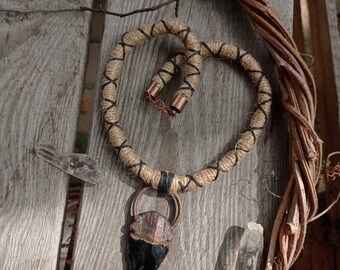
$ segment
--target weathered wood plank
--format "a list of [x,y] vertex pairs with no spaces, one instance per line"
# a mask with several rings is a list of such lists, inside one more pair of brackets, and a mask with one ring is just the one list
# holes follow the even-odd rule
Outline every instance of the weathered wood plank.
[[[0,116],[1,120],[0,139],[0,253],[1,269],[56,269],[58,262],[58,255],[66,198],[68,179],[66,174],[36,157],[33,148],[36,143],[52,144],[60,151],[73,152],[79,106],[83,87],[83,80],[87,54],[87,44],[90,14],[79,13],[17,14],[0,12]],[[5,1],[0,3],[0,8],[24,10],[65,8],[71,5],[69,1]],[[92,0],[83,0],[72,4],[72,6],[79,4],[90,5]]]
[[[126,62],[119,83],[119,106],[122,111],[122,125],[128,136],[129,142],[147,163],[155,167],[181,173],[188,173],[205,165],[220,154],[224,149],[232,146],[240,132],[247,127],[247,120],[252,110],[255,95],[245,75],[227,63],[214,60],[208,60],[204,68],[199,89],[183,113],[172,119],[155,111],[143,98],[143,90],[147,87],[152,76],[178,47],[172,38],[161,38],[142,45]],[[263,187],[267,184],[271,191],[280,194],[283,189],[287,168],[286,155],[288,151],[287,134],[280,105],[280,96],[274,85],[275,96],[273,120],[256,148],[237,167],[210,186],[194,192],[186,193],[181,195],[184,205],[184,217],[175,231],[169,254],[160,269],[222,269],[231,256],[229,248],[236,239],[238,230],[233,230],[234,226],[245,226],[250,220],[263,224],[267,243],[271,232],[271,227],[279,200],[267,192]],[[133,192],[141,186],[140,180],[131,178],[119,163],[113,149],[108,143],[103,127],[99,106],[100,88],[98,83],[98,93],[89,149],[89,154],[98,159],[106,177],[98,187],[85,185],[77,234],[74,262],[74,269],[121,269],[127,266],[126,251],[126,239],[128,234],[129,208]],[[252,53],[262,62],[266,74],[273,81],[273,63],[265,49],[260,37],[253,32],[249,22],[235,1],[181,1],[180,18],[188,22],[191,28],[199,33],[202,40],[218,39],[237,44]],[[111,17],[106,17],[106,25],[102,42],[100,75],[102,73],[112,46],[118,42],[122,34],[145,23],[173,16],[173,9],[169,7],[149,14],[141,14],[122,19]],[[288,27],[291,27],[292,15],[292,1],[282,1],[276,0],[272,3]],[[144,2],[109,1],[108,8],[120,11],[127,11],[145,6]],[[143,209],[164,209],[164,202],[160,199],[144,198]],[[163,97],[170,100],[174,90],[178,85],[179,79]],[[148,1],[149,6],[160,1]]]
[[340,9],[340,5],[339,1],[330,0],[326,0],[327,17],[328,21],[330,40],[331,49],[332,57],[332,63],[334,71],[337,99],[338,119],[339,129],[340,127],[340,105],[339,107],[340,101],[340,51],[339,34],[338,19],[337,14]]

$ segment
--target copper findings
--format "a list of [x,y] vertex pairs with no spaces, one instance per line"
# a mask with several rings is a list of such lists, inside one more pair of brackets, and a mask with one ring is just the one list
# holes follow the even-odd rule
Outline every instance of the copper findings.
[[178,113],[182,112],[184,108],[188,102],[188,100],[184,95],[178,94],[180,95],[176,95],[173,101],[169,107]]
[[161,90],[160,84],[154,81],[152,81],[151,84],[147,90],[145,90],[145,94],[146,96],[150,96],[154,99],[156,98]]
[[153,82],[149,88],[145,91],[145,96],[147,100],[148,101],[152,103],[155,110],[163,112],[171,116],[175,116],[176,115],[176,111],[166,105],[163,100],[157,99],[156,98],[156,97],[160,90],[160,88],[157,88],[157,84],[159,87],[159,84],[155,82]]
[[146,99],[152,103],[153,103],[153,107],[157,110],[166,113],[171,116],[175,116],[177,112],[178,113],[181,113],[188,102],[188,100],[185,96],[180,94],[176,95],[174,99],[169,107],[165,105],[164,101],[160,100],[161,99],[156,99],[161,90],[161,88],[160,84],[154,81],[152,81],[150,86],[146,89],[144,94],[145,94]]
[[151,187],[144,187],[138,192],[133,201],[131,207],[131,214],[134,220],[130,226],[129,248],[130,270],[145,269],[158,269],[168,252],[168,246],[171,240],[172,235],[172,231],[179,221],[182,215],[182,206],[178,195],[171,195],[171,197],[174,202],[176,210],[176,218],[171,223],[166,217],[155,211],[151,211],[137,214],[137,207],[140,197]]

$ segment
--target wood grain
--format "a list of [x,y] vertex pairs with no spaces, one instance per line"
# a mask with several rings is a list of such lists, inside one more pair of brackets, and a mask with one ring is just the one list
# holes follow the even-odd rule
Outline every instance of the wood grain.
[[[269,238],[272,224],[279,201],[264,188],[266,184],[273,193],[281,194],[286,180],[287,164],[288,140],[279,94],[274,81],[273,64],[260,37],[253,31],[249,22],[235,1],[195,1],[181,1],[179,16],[204,40],[217,39],[236,44],[249,51],[260,60],[274,87],[274,110],[271,122],[257,146],[241,163],[230,172],[208,187],[181,195],[184,206],[184,217],[175,231],[170,251],[160,269],[223,269],[231,256],[229,248],[236,239],[237,230],[232,229],[236,226],[244,227],[250,220],[263,224],[266,244]],[[169,57],[173,55],[180,47],[174,38],[165,37],[142,44],[126,62],[119,83],[118,105],[122,112],[121,123],[128,136],[130,143],[146,162],[155,167],[181,173],[188,173],[205,165],[234,144],[239,133],[247,127],[247,121],[254,107],[255,94],[246,76],[236,67],[225,62],[214,60],[207,61],[202,74],[200,87],[183,113],[172,119],[155,111],[143,98],[143,91],[148,85],[153,75]],[[96,86],[98,90],[89,149],[89,154],[98,160],[106,176],[98,187],[86,185],[84,189],[78,227],[73,269],[123,269],[127,267],[126,248],[126,239],[128,235],[129,209],[134,190],[141,188],[141,181],[130,177],[118,161],[113,149],[108,143],[104,130],[99,105],[101,75]],[[134,29],[145,23],[174,16],[174,10],[170,7],[147,14],[141,14],[122,19],[107,17],[102,43],[100,75],[102,73],[112,46],[117,43],[124,32]],[[292,1],[274,0],[272,4],[288,27],[291,28],[292,16]],[[144,210],[156,209],[164,213],[170,214],[162,199],[146,196],[141,205]],[[143,2],[109,1],[108,8],[123,11],[127,11],[143,7]],[[162,96],[169,102],[179,82],[179,76]],[[149,6],[159,1],[148,1]]]
[[[83,85],[83,80],[87,55],[87,44],[90,15],[82,13],[58,13],[22,15],[0,12],[0,115],[1,121],[0,140],[0,253],[1,269],[56,269],[58,262],[58,255],[61,236],[68,181],[69,176],[35,156],[33,149],[35,144],[45,143],[53,145],[62,152],[72,152],[74,143],[79,107]],[[61,8],[72,4],[68,1],[51,2],[52,1],[1,1],[1,8],[24,10]],[[91,0],[85,0],[71,5],[81,4],[91,5]]]

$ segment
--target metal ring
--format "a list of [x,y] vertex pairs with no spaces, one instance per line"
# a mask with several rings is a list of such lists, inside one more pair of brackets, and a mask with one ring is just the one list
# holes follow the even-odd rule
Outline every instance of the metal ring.
[[[179,222],[181,218],[183,213],[182,204],[180,199],[177,193],[175,194],[165,194],[170,196],[174,202],[175,207],[176,211],[175,217],[173,221],[171,222],[170,223],[173,228],[176,227]],[[132,202],[130,212],[132,217],[137,215],[137,210],[138,204],[142,195],[148,190],[153,188],[146,186],[148,187],[144,187],[138,191],[134,198]]]

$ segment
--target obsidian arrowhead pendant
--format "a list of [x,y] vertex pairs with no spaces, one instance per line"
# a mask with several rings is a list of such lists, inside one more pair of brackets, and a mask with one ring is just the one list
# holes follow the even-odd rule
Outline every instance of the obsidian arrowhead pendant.
[[142,194],[149,188],[147,187],[140,190],[137,194],[131,206],[131,213],[134,219],[130,227],[130,233],[128,246],[129,250],[130,270],[151,270],[158,269],[164,259],[169,251],[168,247],[171,241],[172,231],[179,221],[182,213],[182,207],[178,195],[171,195],[175,203],[176,209],[176,218],[171,224],[169,220],[156,211],[152,211],[139,214],[136,214],[137,206],[139,200]]
[[149,270],[158,269],[168,252],[168,245],[171,240],[171,231],[172,229],[169,221],[157,212],[152,211],[140,214],[134,217],[135,221],[131,224],[130,229],[129,248],[130,270],[151,269]]

